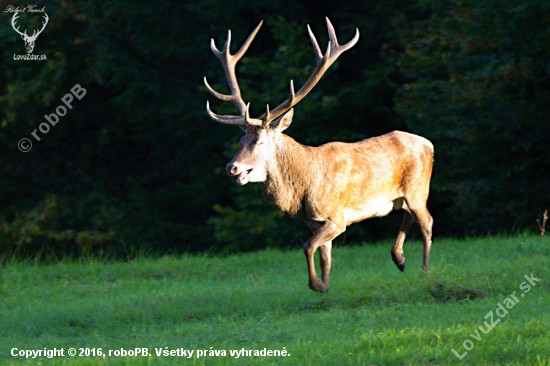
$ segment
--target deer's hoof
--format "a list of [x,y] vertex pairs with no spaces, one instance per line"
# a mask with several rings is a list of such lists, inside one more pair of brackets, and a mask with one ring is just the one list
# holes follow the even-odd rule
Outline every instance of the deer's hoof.
[[317,279],[313,280],[310,280],[309,285],[310,289],[323,293],[328,292],[328,286],[324,284],[321,280]]
[[401,272],[403,272],[405,269],[405,257],[401,254],[403,253],[395,253],[392,248],[391,254],[392,258],[393,261]]
[[397,265],[398,269],[402,272],[404,272],[405,268],[405,262],[403,261],[402,263],[398,264]]

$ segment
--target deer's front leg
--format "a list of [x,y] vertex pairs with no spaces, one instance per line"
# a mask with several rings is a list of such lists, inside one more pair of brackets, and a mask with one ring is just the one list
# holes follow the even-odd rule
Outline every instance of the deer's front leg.
[[[322,226],[315,230],[313,236],[304,243],[304,253],[306,257],[308,267],[309,279],[309,287],[313,290],[321,292],[325,292],[328,291],[329,274],[331,263],[331,254],[332,240],[346,229],[344,225],[338,225],[332,221],[328,220],[324,222]],[[322,246],[320,250],[321,254],[322,281],[317,277],[314,264],[314,255],[316,251],[321,246]]]

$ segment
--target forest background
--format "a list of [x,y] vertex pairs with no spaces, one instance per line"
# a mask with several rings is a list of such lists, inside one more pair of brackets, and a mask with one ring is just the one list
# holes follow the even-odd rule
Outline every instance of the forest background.
[[[106,253],[127,258],[138,252],[196,252],[229,253],[273,247],[299,247],[308,236],[306,226],[263,201],[257,183],[239,187],[222,169],[236,151],[242,130],[213,123],[204,111],[207,99],[216,113],[235,113],[234,107],[214,100],[201,83],[204,76],[220,93],[229,91],[221,66],[208,47],[212,37],[221,48],[231,28],[233,53],[263,18],[263,27],[237,69],[245,101],[251,102],[252,116],[287,99],[290,79],[298,89],[310,75],[316,62],[305,25],[310,24],[323,50],[328,40],[324,16],[330,17],[341,43],[349,41],[358,27],[361,36],[357,45],[339,58],[308,97],[296,107],[294,121],[287,133],[301,143],[315,146],[331,141],[356,141],[398,129],[427,137],[436,147],[429,208],[434,218],[434,238],[537,230],[536,220],[550,205],[549,117],[550,113],[550,2],[535,0],[463,0],[307,1],[111,1],[82,0],[78,1],[37,1],[31,4],[0,1],[0,231],[0,253],[3,258],[41,254],[57,257]],[[26,54],[23,41],[11,26],[12,13],[6,11],[8,6],[44,8],[50,20],[36,41],[33,54],[48,56],[45,61],[15,61],[15,55]],[[396,235],[402,216],[395,212],[386,219],[371,220],[352,226],[335,244],[377,240]],[[61,99],[77,84],[87,91],[47,133],[38,132],[39,142],[32,134],[63,103]],[[24,13],[16,20],[21,29],[40,29],[43,19],[40,13]],[[29,152],[20,152],[17,143],[24,137],[34,144]]]

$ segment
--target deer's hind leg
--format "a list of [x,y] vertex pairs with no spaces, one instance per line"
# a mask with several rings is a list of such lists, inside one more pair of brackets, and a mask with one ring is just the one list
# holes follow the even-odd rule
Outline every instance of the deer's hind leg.
[[396,264],[400,270],[403,270],[396,261],[402,259],[399,256],[393,257],[394,249],[397,255],[402,254],[401,245],[406,233],[413,221],[415,221],[419,224],[423,238],[423,268],[426,272],[429,267],[429,257],[432,240],[432,233],[433,219],[427,208],[427,202],[429,194],[429,187],[433,163],[433,147],[426,145],[419,152],[419,159],[416,164],[411,164],[409,170],[405,172],[402,180],[403,182],[404,200],[402,208],[406,211],[404,220],[397,238],[396,243],[392,249],[392,255]]
[[404,217],[399,231],[396,239],[391,249],[391,253],[392,259],[400,271],[403,272],[405,269],[405,259],[403,255],[403,251],[402,247],[406,237],[411,225],[414,221],[413,217],[406,207],[403,207],[404,213]]
[[432,242],[432,235],[433,219],[428,210],[424,201],[422,204],[411,206],[410,207],[411,212],[414,218],[418,223],[420,227],[423,238],[423,270],[428,271],[429,269],[429,260],[430,250]]

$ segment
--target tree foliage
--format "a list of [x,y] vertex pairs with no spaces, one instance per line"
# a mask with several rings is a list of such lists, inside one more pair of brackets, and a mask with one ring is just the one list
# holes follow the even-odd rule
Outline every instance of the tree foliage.
[[408,78],[396,99],[396,111],[406,119],[409,126],[433,141],[436,148],[435,171],[432,187],[434,201],[446,211],[436,218],[445,233],[486,233],[534,226],[534,220],[550,203],[550,165],[548,140],[550,107],[550,3],[538,1],[486,1],[422,1],[416,4],[430,14],[429,18],[419,21],[409,21],[405,13],[393,21],[402,39],[402,46],[406,53],[400,60],[400,68]]
[[[241,88],[254,116],[264,111],[265,104],[276,105],[288,97],[289,81],[301,86],[312,72],[315,60],[305,25],[309,23],[322,46],[328,41],[323,17],[329,15],[343,44],[352,37],[356,26],[361,34],[360,42],[333,65],[316,88],[298,107],[289,134],[304,144],[317,145],[333,140],[354,141],[399,129],[427,136],[437,148],[430,205],[438,235],[489,232],[527,226],[548,204],[549,166],[546,141],[548,130],[548,4],[535,1],[453,1],[401,0],[365,2],[293,1],[268,2],[220,1],[77,1],[36,1],[37,8],[45,7],[50,21],[36,43],[34,54],[47,54],[47,61],[15,61],[12,54],[24,54],[23,42],[10,26],[11,13],[2,13],[0,25],[0,201],[0,252],[25,255],[39,251],[75,255],[102,251],[123,254],[140,249],[164,252],[211,250],[226,252],[298,245],[309,236],[305,226],[264,202],[256,186],[237,187],[222,169],[234,153],[241,130],[211,123],[203,109],[208,98],[217,113],[235,113],[234,107],[213,100],[201,83],[205,75],[216,90],[227,92],[227,84],[218,60],[208,50],[211,37],[220,48],[231,28],[233,53],[262,18],[265,24],[238,67]],[[37,141],[31,135],[77,83],[88,91],[61,120]],[[401,217],[355,225],[346,235],[354,241],[395,235]],[[30,14],[23,14],[18,21],[29,29],[41,23]],[[17,141],[29,137],[34,147],[27,154],[17,150]],[[12,5],[2,0],[0,9]]]

